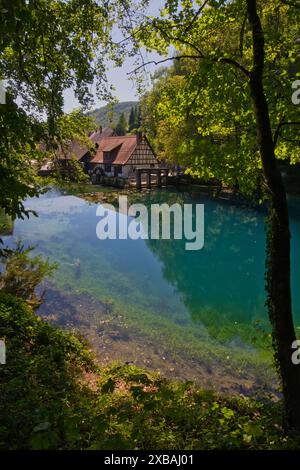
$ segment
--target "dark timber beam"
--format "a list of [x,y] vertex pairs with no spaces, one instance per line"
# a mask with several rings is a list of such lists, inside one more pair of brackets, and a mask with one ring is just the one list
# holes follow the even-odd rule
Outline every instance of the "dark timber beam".
[[141,189],[142,186],[141,181],[141,171],[137,169],[136,172],[136,189]]

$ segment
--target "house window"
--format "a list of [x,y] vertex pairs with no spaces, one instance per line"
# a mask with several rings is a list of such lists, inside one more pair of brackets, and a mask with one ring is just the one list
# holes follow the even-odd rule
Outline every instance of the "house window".
[[104,157],[104,162],[110,161],[111,159],[111,152],[109,151],[104,151],[103,155]]
[[117,177],[122,176],[122,167],[118,165],[119,166],[115,166],[113,167],[114,171],[114,177]]
[[111,164],[105,164],[105,172],[110,173],[111,171]]

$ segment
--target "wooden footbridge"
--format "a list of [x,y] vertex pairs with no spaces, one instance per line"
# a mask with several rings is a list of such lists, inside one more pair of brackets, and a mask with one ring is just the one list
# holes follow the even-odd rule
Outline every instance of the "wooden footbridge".
[[135,171],[135,185],[136,189],[140,189],[144,186],[149,189],[152,187],[158,187],[166,186],[168,182],[169,168],[137,168]]

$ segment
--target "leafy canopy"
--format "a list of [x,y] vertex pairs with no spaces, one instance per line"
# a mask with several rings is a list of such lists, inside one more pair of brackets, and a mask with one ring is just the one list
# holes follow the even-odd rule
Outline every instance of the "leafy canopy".
[[[119,26],[120,36],[127,34],[129,26],[135,24],[130,8],[135,10],[137,20],[139,12],[148,1],[142,0],[131,5],[127,0],[38,0],[34,1],[16,0],[0,0],[1,35],[0,40],[0,79],[7,80],[6,104],[0,104],[0,182],[1,186],[0,205],[6,212],[14,217],[21,217],[29,214],[25,211],[22,201],[25,197],[37,195],[41,189],[36,176],[36,169],[32,163],[43,159],[39,146],[40,141],[46,142],[48,149],[53,151],[60,142],[66,137],[61,125],[66,90],[72,89],[81,106],[87,107],[92,103],[91,86],[95,86],[98,98],[108,100],[112,95],[112,88],[107,81],[106,70],[108,60],[112,60],[116,65],[121,65],[126,52],[122,44],[114,38],[114,27]],[[131,54],[135,49],[136,44],[132,43]],[[74,126],[78,128],[78,115]],[[82,128],[86,125],[83,119]],[[74,128],[74,135],[78,134]]]
[[[153,90],[146,98],[145,106],[147,111],[147,102],[157,123],[155,131],[158,140],[165,143],[161,153],[163,158],[171,159],[190,169],[192,173],[204,178],[215,177],[230,185],[238,184],[245,192],[252,192],[257,186],[261,165],[257,142],[254,111],[252,106],[249,87],[249,72],[252,66],[252,36],[246,15],[246,4],[245,0],[223,1],[173,1],[166,1],[160,18],[148,18],[137,32],[140,41],[151,50],[155,49],[166,57],[162,62],[172,58],[174,66],[157,80]],[[276,156],[293,164],[300,160],[298,132],[300,125],[299,108],[292,103],[292,83],[300,76],[298,55],[300,10],[279,0],[273,0],[268,2],[260,1],[258,5],[265,35],[265,59],[264,82],[276,147]],[[176,62],[182,62],[179,68]]]

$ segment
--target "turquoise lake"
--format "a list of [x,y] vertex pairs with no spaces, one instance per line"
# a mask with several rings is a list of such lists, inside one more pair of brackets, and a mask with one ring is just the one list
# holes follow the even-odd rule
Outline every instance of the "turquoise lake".
[[[97,301],[109,304],[112,318],[114,309],[118,312],[123,312],[130,340],[131,328],[146,337],[149,332],[158,338],[160,329],[164,329],[166,338],[174,331],[174,337],[168,348],[176,350],[178,337],[178,347],[183,348],[183,338],[189,335],[189,343],[195,346],[191,354],[195,360],[198,341],[206,340],[223,348],[256,351],[261,341],[260,331],[267,332],[269,327],[265,306],[264,277],[265,251],[265,231],[264,226],[265,212],[213,199],[195,192],[181,192],[169,190],[154,191],[143,195],[130,194],[130,202],[142,202],[148,206],[152,203],[205,204],[205,245],[201,251],[185,251],[185,240],[99,240],[96,236],[96,226],[99,220],[96,214],[98,204],[89,202],[83,198],[53,190],[40,198],[26,201],[24,207],[38,212],[38,217],[32,217],[28,220],[17,220],[14,225],[13,237],[4,238],[9,244],[21,238],[27,244],[36,246],[35,251],[60,264],[51,281],[59,291],[78,295],[87,293]],[[300,298],[298,286],[300,275],[300,206],[298,198],[291,197],[289,201],[290,206],[292,241],[292,275],[293,303],[295,323],[300,325]],[[251,340],[257,334],[259,339]],[[82,318],[86,315],[82,308]]]

